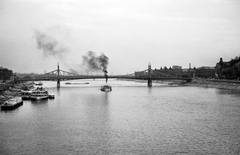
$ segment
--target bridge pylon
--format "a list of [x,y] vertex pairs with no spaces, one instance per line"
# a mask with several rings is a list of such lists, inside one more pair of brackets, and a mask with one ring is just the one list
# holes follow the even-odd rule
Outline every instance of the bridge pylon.
[[57,79],[57,88],[60,88],[60,79],[59,74],[60,76],[59,72],[60,74],[59,64],[58,62],[57,74],[58,78]]
[[152,81],[151,74],[152,72],[151,67],[151,63],[149,63],[148,66],[148,87],[152,87]]

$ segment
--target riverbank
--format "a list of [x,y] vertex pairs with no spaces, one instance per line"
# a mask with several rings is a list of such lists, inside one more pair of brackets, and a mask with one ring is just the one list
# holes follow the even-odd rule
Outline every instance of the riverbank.
[[23,82],[25,83],[11,84],[2,84],[1,87],[4,87],[4,91],[3,89],[0,93],[0,105],[5,101],[13,97],[21,96],[21,90],[29,90],[34,87],[34,82]]
[[192,82],[184,84],[182,85],[185,86],[199,87],[212,88],[224,89],[235,90],[240,90],[240,81],[220,80],[211,80],[200,79],[196,80],[193,80]]
[[[183,86],[196,87],[213,88],[224,89],[235,90],[239,90],[240,92],[240,81],[226,80],[207,79],[206,79],[196,79],[189,83],[184,82],[180,80],[170,81],[155,81],[157,80],[152,81],[154,85],[154,83],[168,84],[170,86]],[[133,81],[138,82],[142,82],[146,83],[147,82],[146,80],[142,80],[126,79],[119,79],[117,80]]]

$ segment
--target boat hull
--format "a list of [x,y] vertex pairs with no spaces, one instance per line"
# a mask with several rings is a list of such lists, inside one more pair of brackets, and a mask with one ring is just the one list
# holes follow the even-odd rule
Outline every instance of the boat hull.
[[23,101],[21,101],[13,105],[3,105],[1,106],[1,110],[13,110],[17,108],[22,105],[23,105]]
[[41,97],[31,97],[31,100],[43,100],[48,99],[48,96],[45,96]]
[[30,100],[31,99],[30,96],[22,96],[22,100]]
[[53,95],[49,95],[48,98],[50,99],[54,99],[56,97]]
[[105,85],[101,86],[101,89],[100,90],[105,92],[109,92],[112,91],[112,87],[109,85]]
[[101,89],[101,91],[109,92],[113,90],[111,89]]

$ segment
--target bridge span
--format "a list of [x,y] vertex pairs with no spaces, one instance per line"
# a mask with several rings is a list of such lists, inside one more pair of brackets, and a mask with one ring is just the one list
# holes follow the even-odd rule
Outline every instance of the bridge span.
[[[55,77],[57,76],[47,77],[41,77],[41,76],[33,78],[22,78],[16,79],[16,82],[27,81],[55,81],[59,79],[60,79],[60,81],[70,80],[83,79],[103,79],[107,78],[104,76],[92,75],[88,75],[90,76],[84,75],[86,76],[63,76]],[[148,77],[134,77],[118,75],[111,75],[113,76],[108,76],[108,78],[115,79],[129,79],[144,80],[148,80]],[[187,81],[191,79],[187,78],[171,77],[153,77],[150,79],[155,80],[183,80]]]
[[140,76],[136,76],[136,73],[124,75],[112,75],[108,76],[98,75],[80,75],[73,73],[67,72],[59,69],[59,64],[57,70],[51,71],[51,72],[40,75],[33,78],[16,78],[15,80],[16,82],[31,81],[57,81],[57,87],[60,87],[60,81],[72,80],[81,79],[103,79],[107,78],[116,79],[130,79],[143,80],[147,80],[148,82],[148,86],[151,87],[152,85],[152,80],[166,81],[167,80],[183,80],[189,82],[191,81],[191,78],[186,77],[188,78],[173,76],[171,75],[161,74],[161,76],[153,76],[152,73],[151,65],[149,65],[147,70],[141,71],[147,73]]

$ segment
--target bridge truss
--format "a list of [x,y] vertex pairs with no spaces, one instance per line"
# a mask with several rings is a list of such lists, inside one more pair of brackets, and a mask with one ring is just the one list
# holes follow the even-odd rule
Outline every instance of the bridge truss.
[[41,75],[38,76],[41,77],[46,77],[61,76],[81,76],[78,74],[72,73],[58,69]]

